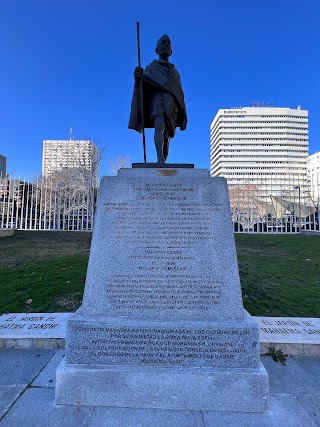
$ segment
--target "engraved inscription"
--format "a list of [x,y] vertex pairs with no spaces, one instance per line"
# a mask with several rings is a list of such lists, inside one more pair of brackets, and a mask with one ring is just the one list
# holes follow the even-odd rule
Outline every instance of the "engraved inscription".
[[[147,244],[151,239],[171,245],[191,245],[206,240],[210,241],[213,237],[212,226],[212,213],[220,211],[222,207],[222,203],[215,203],[212,199],[209,203],[197,202],[194,198],[195,189],[190,185],[185,185],[181,183],[148,183],[134,186],[133,190],[139,200],[134,202],[115,202],[105,203],[106,212],[115,214],[112,222],[114,239],[123,239],[132,244]],[[163,203],[157,203],[156,208],[154,202],[170,202],[170,205]]]
[[5,320],[0,319],[0,330],[24,330],[28,329],[30,330],[34,329],[41,330],[49,330],[58,328],[60,326],[59,323],[56,323],[56,316],[32,315],[16,315],[18,316],[11,315],[11,316],[4,319]]
[[187,200],[187,194],[196,191],[192,187],[184,185],[180,183],[148,183],[141,187],[136,186],[134,189],[137,192],[141,192],[141,200],[165,200],[176,201]]
[[173,209],[169,206],[163,206],[155,212],[153,203],[141,202],[137,207],[136,203],[110,203],[106,204],[107,212],[115,211],[116,215],[111,223],[114,231],[113,238],[118,239],[125,239],[128,243],[135,244],[149,244],[151,239],[161,243],[165,242],[170,245],[191,245],[205,240],[209,241],[213,239],[212,222],[211,216],[213,211],[217,211],[221,209],[220,205],[214,206],[208,206],[202,203],[180,203]]
[[222,205],[212,200],[208,203],[197,199],[195,195],[196,190],[192,184],[176,182],[159,182],[141,183],[137,182],[130,190],[135,194],[135,201],[111,202],[103,204],[106,213],[111,215],[110,222],[110,237],[116,241],[120,240],[127,244],[125,253],[131,273],[110,275],[105,284],[105,294],[112,309],[124,314],[132,311],[155,310],[162,313],[167,311],[198,313],[202,314],[217,304],[221,304],[223,283],[214,276],[214,272],[208,274],[208,268],[198,269],[195,275],[195,266],[204,260],[198,260],[196,245],[210,243],[214,237],[213,215],[222,209]]
[[319,319],[290,318],[268,318],[256,317],[260,327],[263,341],[267,342],[271,339],[269,335],[274,336],[276,340],[283,339],[284,336],[286,340],[285,342],[304,342],[304,340],[312,341],[315,343],[319,343],[320,331],[320,324]]
[[117,327],[93,326],[75,326],[74,330],[80,337],[77,342],[75,350],[81,354],[86,353],[86,356],[101,358],[105,363],[116,364],[128,363],[133,364],[170,366],[175,365],[209,365],[216,364],[222,361],[230,361],[245,357],[248,353],[248,347],[246,341],[250,333],[247,329],[220,329],[216,328],[202,329],[151,327],[131,327],[121,326]]
[[214,280],[210,275],[139,275],[119,274],[113,276],[111,282],[107,284],[106,292],[110,299],[111,303],[115,309],[165,309],[170,310],[174,309],[187,310],[191,310],[195,308],[199,310],[206,310],[214,304],[219,304],[221,299],[221,283]]

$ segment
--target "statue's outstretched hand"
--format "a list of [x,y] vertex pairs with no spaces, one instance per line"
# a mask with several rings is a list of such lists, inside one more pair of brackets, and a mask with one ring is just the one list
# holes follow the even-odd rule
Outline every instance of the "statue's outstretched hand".
[[187,120],[188,119],[184,118],[181,124],[180,129],[182,131],[186,130],[187,124]]
[[137,80],[141,79],[143,76],[143,68],[142,68],[138,66],[137,66],[134,71],[134,78]]

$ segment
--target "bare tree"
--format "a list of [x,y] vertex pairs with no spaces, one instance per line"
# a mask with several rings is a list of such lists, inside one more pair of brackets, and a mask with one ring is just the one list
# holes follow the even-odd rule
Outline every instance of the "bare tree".
[[[105,159],[106,146],[101,146],[99,140],[90,138],[84,134],[85,139],[72,147],[67,153],[68,161],[62,160],[60,164],[56,164],[53,171],[37,180],[41,193],[39,200],[44,224],[42,228],[71,229],[91,229],[93,222],[97,199],[100,167]],[[84,149],[81,143],[86,144]]]
[[228,188],[230,203],[231,207],[236,208],[241,211],[254,208],[255,209],[258,207],[257,200],[259,196],[259,188],[258,184],[244,183],[237,186]]
[[38,198],[41,209],[44,228],[67,229],[90,229],[92,224],[95,205],[97,197],[97,188],[91,187],[91,178],[78,169],[57,171],[47,176],[43,176],[39,181],[41,194]]
[[127,168],[129,167],[131,162],[130,157],[129,155],[124,156],[124,157],[120,155],[115,159],[108,159],[108,162],[110,175],[114,175],[113,176],[118,174],[119,169],[123,168]]
[[111,173],[116,174],[117,170],[129,166],[129,156],[120,156],[115,160],[106,160],[106,146],[101,146],[99,140],[90,138],[85,134],[85,140],[77,141],[73,144],[70,139],[70,145],[62,146],[60,151],[54,156],[55,162],[44,175],[39,174],[32,177],[31,181],[19,181],[18,190],[19,194],[11,197],[15,201],[9,207],[8,198],[7,183],[2,182],[0,188],[0,221],[16,225],[20,228],[28,229],[91,230],[93,225],[96,205],[98,196],[99,174],[103,173],[103,168],[111,168]]

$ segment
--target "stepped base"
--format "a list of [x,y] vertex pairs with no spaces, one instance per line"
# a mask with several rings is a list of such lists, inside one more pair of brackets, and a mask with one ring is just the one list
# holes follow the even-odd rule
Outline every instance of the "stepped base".
[[268,375],[261,363],[259,369],[222,369],[200,368],[154,368],[129,366],[69,365],[63,360],[57,370],[56,404],[143,408],[232,411],[251,412],[266,412],[268,408],[269,387],[268,380]]

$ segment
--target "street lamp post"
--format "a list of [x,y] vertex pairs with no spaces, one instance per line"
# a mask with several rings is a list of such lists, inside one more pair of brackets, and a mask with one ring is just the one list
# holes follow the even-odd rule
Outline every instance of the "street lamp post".
[[298,210],[299,218],[299,231],[301,234],[301,190],[300,186],[296,186],[295,185],[294,190],[298,190],[298,200],[299,212]]

